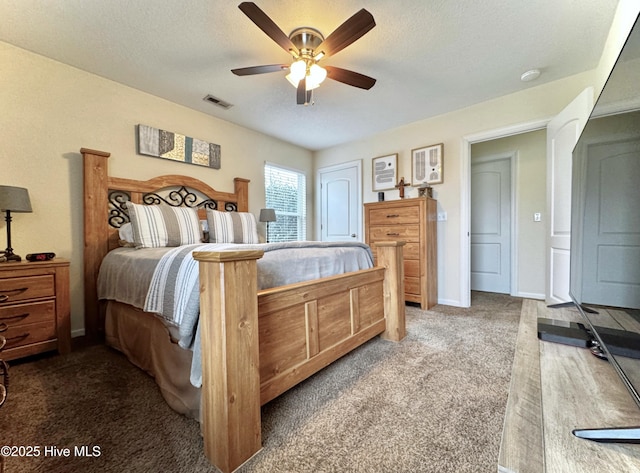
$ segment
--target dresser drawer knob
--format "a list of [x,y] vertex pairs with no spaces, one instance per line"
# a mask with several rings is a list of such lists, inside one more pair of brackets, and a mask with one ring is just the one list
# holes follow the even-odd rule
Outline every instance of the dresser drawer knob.
[[27,286],[22,288],[15,289],[7,291],[6,292],[5,290],[3,294],[0,294],[0,303],[5,302],[9,300],[11,294],[15,295],[20,294],[28,290]]
[[385,217],[390,218],[396,218],[400,216],[399,214],[389,214]]
[[389,236],[400,236],[400,234],[396,232],[390,232],[385,235]]

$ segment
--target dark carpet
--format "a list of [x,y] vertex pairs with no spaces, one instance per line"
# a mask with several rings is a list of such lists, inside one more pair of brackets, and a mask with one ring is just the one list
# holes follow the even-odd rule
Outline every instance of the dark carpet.
[[[408,337],[398,344],[375,338],[262,408],[264,449],[238,471],[243,472],[409,472],[496,472],[499,448],[522,300],[499,294],[473,293],[470,310],[438,305],[429,311],[407,306]],[[121,354],[103,346],[94,346],[64,356],[54,355],[31,361],[11,364],[9,397],[0,411],[0,445],[26,447],[5,458],[5,472],[215,472],[204,456],[199,424],[172,411],[163,400],[151,378],[129,363]]]

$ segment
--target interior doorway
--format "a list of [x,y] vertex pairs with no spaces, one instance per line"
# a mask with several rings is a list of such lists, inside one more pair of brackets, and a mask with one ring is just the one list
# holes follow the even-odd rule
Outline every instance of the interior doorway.
[[361,160],[320,168],[317,173],[317,189],[319,189],[319,211],[318,216],[321,241],[364,241],[362,219],[362,167]]
[[468,250],[470,255],[469,280],[471,290],[508,294],[518,297],[544,299],[545,264],[546,154],[546,130],[538,128],[491,139],[487,139],[470,144],[469,172],[470,220]]
[[513,220],[512,215],[512,197],[513,193],[512,164],[515,160],[515,153],[504,155],[492,155],[481,157],[474,157],[472,145],[471,180],[471,224],[470,229],[471,273],[471,291],[478,291],[511,294]]

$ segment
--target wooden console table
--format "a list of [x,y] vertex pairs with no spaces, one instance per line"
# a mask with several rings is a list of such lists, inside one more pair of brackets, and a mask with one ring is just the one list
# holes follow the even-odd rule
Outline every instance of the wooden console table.
[[512,376],[498,464],[498,473],[509,473],[640,472],[640,445],[598,443],[577,438],[572,433],[572,429],[623,426],[640,426],[640,410],[622,383],[612,365],[595,357],[586,349],[537,340],[537,321],[538,317],[581,322],[581,315],[574,309],[548,309],[542,301],[524,300],[516,347]]

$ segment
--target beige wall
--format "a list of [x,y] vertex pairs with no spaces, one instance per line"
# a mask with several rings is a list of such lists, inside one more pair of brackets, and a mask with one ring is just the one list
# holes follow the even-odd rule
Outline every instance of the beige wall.
[[[546,208],[546,130],[540,130],[474,144],[471,148],[471,160],[496,156],[502,156],[515,153],[515,203],[515,234],[516,248],[512,252],[515,262],[516,275],[515,280],[516,287],[511,288],[512,294],[523,297],[544,299],[545,279],[545,248],[546,232],[544,215]],[[533,216],[537,211],[543,215],[540,222],[535,222]]]
[[[555,115],[586,87],[593,83],[593,73],[585,73],[529,89],[447,114],[424,120],[378,134],[367,139],[320,151],[315,153],[315,167],[319,168],[359,158],[363,160],[363,202],[376,201],[376,194],[371,191],[371,158],[385,154],[398,153],[399,176],[411,177],[410,157],[411,149],[436,143],[444,143],[444,183],[434,186],[434,196],[438,201],[438,212],[447,212],[447,221],[438,222],[438,299],[441,304],[462,305],[460,279],[469,276],[460,274],[462,237],[466,239],[467,225],[461,221],[462,192],[461,183],[462,164],[461,159],[462,146],[466,146],[464,137],[528,122],[546,120]],[[398,191],[387,191],[387,200],[398,199]],[[407,197],[417,196],[416,188],[408,188]]]
[[[24,257],[28,252],[51,251],[71,261],[72,329],[77,335],[83,329],[82,232],[82,173],[80,147],[112,152],[109,162],[111,173],[116,176],[144,179],[163,174],[183,174],[199,178],[218,190],[232,192],[234,176],[250,178],[250,211],[256,215],[264,204],[263,163],[268,160],[307,172],[309,198],[313,196],[313,173],[311,152],[264,135],[45,58],[0,42],[0,144],[1,184],[28,187],[33,209],[32,214],[15,214],[12,226],[12,244],[16,253]],[[135,125],[140,123],[180,133],[221,145],[222,168],[218,170],[137,155],[135,145]],[[313,234],[313,205],[309,199],[309,236]],[[5,226],[3,218],[0,227],[0,247],[5,248]]]
[[[467,153],[462,147],[467,145],[466,137],[476,134],[485,134],[492,130],[503,130],[513,126],[548,120],[559,112],[587,87],[593,86],[597,97],[640,10],[640,5],[637,0],[621,0],[597,69],[550,83],[545,84],[446,114],[393,129],[359,141],[316,152],[314,164],[316,170],[323,167],[357,159],[363,159],[363,202],[376,201],[376,196],[371,190],[371,161],[373,157],[394,153],[399,154],[399,176],[409,177],[411,173],[410,156],[411,149],[437,143],[444,143],[444,183],[435,186],[434,196],[438,201],[438,212],[447,212],[448,221],[438,222],[438,299],[441,304],[462,305],[461,278],[468,278],[468,274],[461,274],[462,251],[469,251],[466,243],[467,223],[461,221],[462,197],[466,191],[462,189],[462,172],[465,165],[460,156]],[[398,191],[389,191],[386,199],[398,198]],[[409,197],[417,195],[416,188],[405,194]]]

